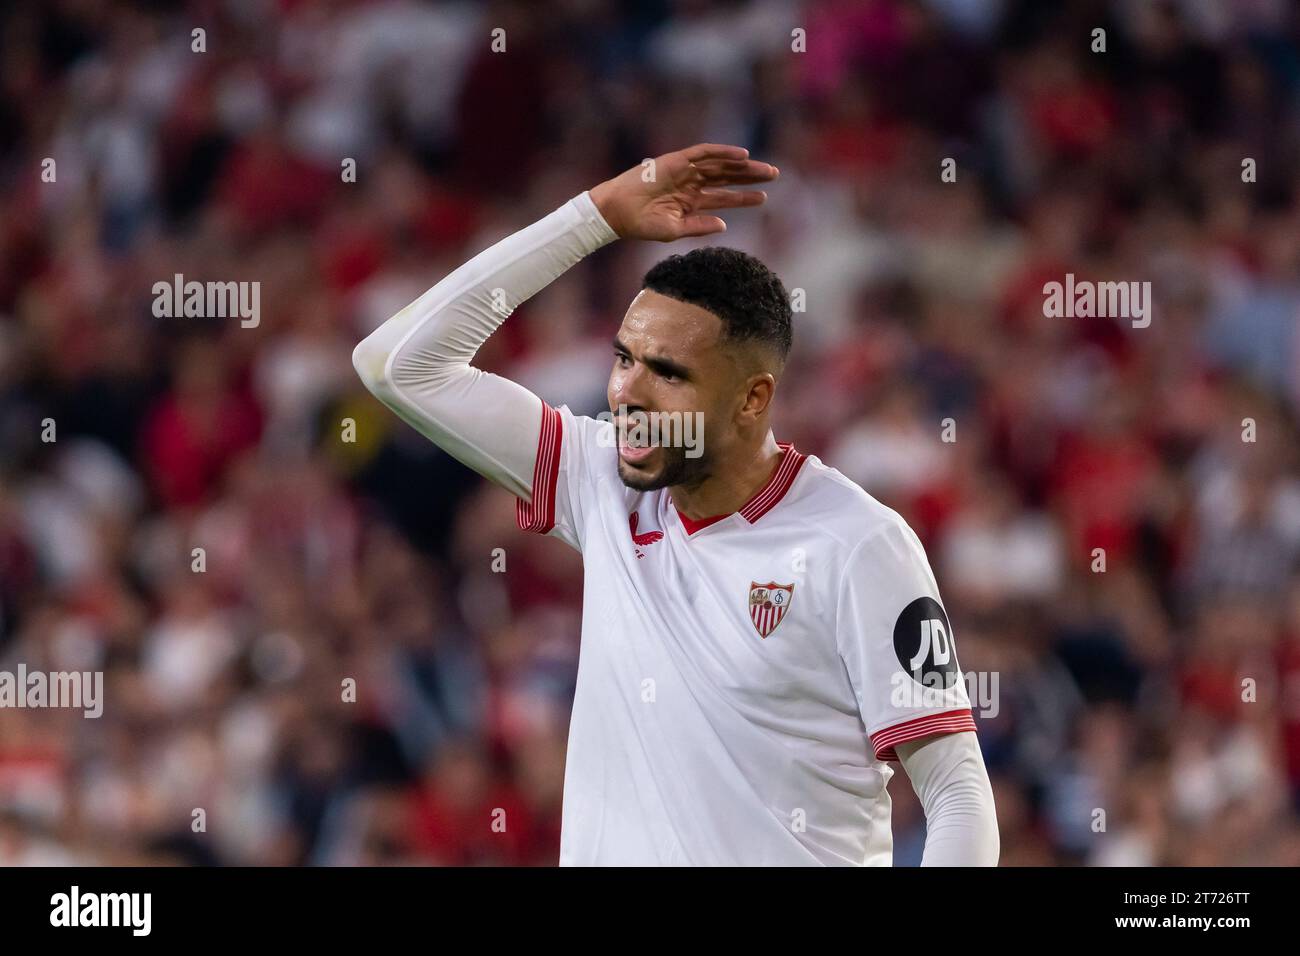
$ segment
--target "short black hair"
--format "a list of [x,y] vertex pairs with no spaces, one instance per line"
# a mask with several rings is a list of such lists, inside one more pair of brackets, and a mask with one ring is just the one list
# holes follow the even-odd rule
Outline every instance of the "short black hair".
[[643,288],[707,310],[719,317],[723,324],[723,338],[732,341],[756,341],[769,345],[783,365],[792,346],[792,312],[789,298],[781,279],[755,257],[733,248],[710,246],[670,256],[653,266],[644,277]]

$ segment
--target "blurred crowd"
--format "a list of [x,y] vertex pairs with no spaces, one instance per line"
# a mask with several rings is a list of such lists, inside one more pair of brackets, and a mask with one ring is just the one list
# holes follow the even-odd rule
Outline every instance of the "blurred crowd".
[[[0,667],[104,672],[105,711],[0,709],[0,863],[555,864],[565,747],[579,642],[581,559],[561,543],[516,531],[513,503],[416,434],[365,393],[349,362],[355,342],[471,255],[615,172],[694,141],[737,142],[783,170],[764,210],[733,213],[723,243],[757,254],[802,296],[791,363],[778,391],[777,437],[841,470],[910,521],[928,548],[967,670],[996,673],[998,693],[977,723],[997,798],[1004,865],[1300,865],[1300,8],[1287,0],[1104,2],[1100,0],[828,0],[804,4],[707,0],[525,3],[19,0],[0,11]],[[604,407],[610,336],[649,265],[688,244],[607,246],[523,306],[484,347],[478,363],[588,415]],[[1043,317],[1043,284],[1077,278],[1152,282],[1153,321]],[[152,285],[184,279],[260,282],[261,319],[155,317]],[[896,863],[920,860],[924,818],[903,774],[893,784]]]

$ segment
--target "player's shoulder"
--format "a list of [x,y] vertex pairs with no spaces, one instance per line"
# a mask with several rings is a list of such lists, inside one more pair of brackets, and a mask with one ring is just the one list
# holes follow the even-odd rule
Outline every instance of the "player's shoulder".
[[[565,404],[554,406],[567,439],[571,439],[592,461],[602,461],[606,459],[611,468],[616,465],[616,436],[613,422],[606,413],[600,413],[595,417],[575,412]],[[609,450],[609,455],[600,455],[597,450],[602,449]]]
[[606,432],[612,433],[613,423],[607,412],[601,412],[594,416],[575,411],[566,404],[561,403],[552,406],[560,415],[564,422],[581,433],[585,437],[596,438]]
[[843,473],[812,455],[807,455],[803,464],[794,503],[801,519],[838,541],[845,549],[846,554],[861,545],[871,546],[874,542],[886,547],[900,539],[910,542],[917,538],[904,518],[895,510],[877,499]]

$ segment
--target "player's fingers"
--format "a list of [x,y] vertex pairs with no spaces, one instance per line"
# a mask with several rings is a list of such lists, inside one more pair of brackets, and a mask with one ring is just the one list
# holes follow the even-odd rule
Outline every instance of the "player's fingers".
[[731,185],[743,185],[773,181],[779,177],[779,169],[772,165],[758,161],[747,160],[743,161],[732,161],[696,163],[695,167],[703,177],[704,184],[708,186]]
[[765,192],[757,190],[732,190],[720,188],[704,188],[699,191],[699,198],[695,208],[699,210],[709,210],[746,207],[759,205],[766,201],[767,196]]
[[700,237],[726,231],[726,224],[722,219],[716,216],[700,215],[689,215],[682,220],[680,238],[691,237]]
[[689,147],[682,151],[688,161],[693,162],[699,162],[705,160],[746,160],[749,154],[746,148],[721,144],[703,143]]

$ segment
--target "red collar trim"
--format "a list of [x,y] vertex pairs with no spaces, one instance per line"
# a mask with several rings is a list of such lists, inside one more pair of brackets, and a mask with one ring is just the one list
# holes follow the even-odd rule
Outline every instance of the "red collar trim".
[[691,519],[679,510],[677,510],[678,517],[682,524],[688,535],[693,534],[698,531],[725,518],[730,517],[730,515],[717,515],[697,520]]
[[[807,457],[795,450],[791,442],[777,442],[784,454],[771,478],[738,512],[752,524],[769,511],[782,499],[792,485]],[[677,510],[678,516],[688,536],[731,515],[726,514],[712,516],[697,520],[689,518]]]
[[796,451],[791,442],[777,442],[785,453],[773,476],[765,486],[739,512],[752,524],[769,511],[781,500],[788,491],[806,460],[806,456]]

